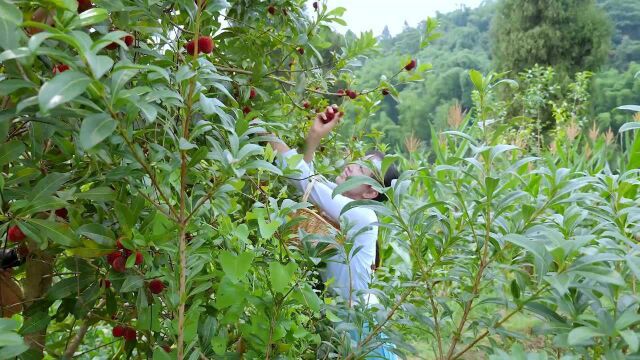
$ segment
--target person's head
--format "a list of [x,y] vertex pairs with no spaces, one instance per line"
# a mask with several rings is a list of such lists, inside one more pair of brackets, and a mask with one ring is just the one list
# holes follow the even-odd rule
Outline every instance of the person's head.
[[[365,199],[380,201],[386,201],[387,199],[385,195],[377,191],[367,184],[362,184],[357,187],[343,193],[343,195],[356,200]],[[346,166],[341,173],[336,179],[336,183],[339,184],[343,183],[349,178],[353,176],[367,176],[375,178],[375,174],[373,170],[360,164],[353,163]],[[361,160],[365,161],[370,160],[376,167],[380,168],[380,165],[384,157],[383,153],[379,151],[369,151]],[[387,187],[391,186],[391,182],[399,177],[399,172],[395,165],[392,164],[388,169],[384,175],[384,186]]]

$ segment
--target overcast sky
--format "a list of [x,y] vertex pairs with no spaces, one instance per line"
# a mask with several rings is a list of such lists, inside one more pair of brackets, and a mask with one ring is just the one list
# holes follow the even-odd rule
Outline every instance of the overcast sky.
[[[328,8],[343,7],[347,9],[343,18],[348,24],[348,28],[357,33],[368,30],[373,30],[375,35],[379,35],[387,24],[392,35],[394,35],[402,31],[403,25],[406,20],[410,26],[414,26],[421,21],[425,20],[429,16],[434,16],[436,11],[443,12],[453,11],[463,5],[470,7],[477,7],[483,0],[327,0]],[[336,29],[344,33],[345,30],[340,27]],[[310,5],[314,0],[309,0]]]

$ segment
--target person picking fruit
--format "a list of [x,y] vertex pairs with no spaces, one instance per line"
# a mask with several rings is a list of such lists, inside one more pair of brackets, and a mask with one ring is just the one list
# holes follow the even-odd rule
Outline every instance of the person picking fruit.
[[[341,214],[344,207],[354,200],[367,200],[386,201],[386,196],[367,184],[362,184],[339,195],[332,196],[333,190],[340,184],[355,176],[367,176],[376,179],[376,172],[370,168],[375,167],[379,174],[384,154],[377,151],[369,153],[358,162],[348,164],[334,182],[324,179],[317,179],[308,190],[307,187],[314,177],[318,177],[314,170],[313,161],[315,153],[323,138],[329,135],[341,121],[344,114],[335,104],[316,116],[305,140],[303,159],[295,167],[300,173],[290,180],[300,192],[309,191],[309,201],[313,203],[336,223],[346,224],[346,236],[353,244],[350,253],[339,252],[330,259],[321,273],[324,282],[330,283],[329,290],[350,303],[363,301],[368,304],[377,304],[377,299],[368,292],[374,269],[377,265],[377,257],[378,219],[376,213],[370,209],[362,207],[355,207]],[[277,139],[269,142],[279,155],[278,164],[285,167],[298,152]],[[369,354],[367,358],[388,359],[397,359],[385,344]],[[391,186],[399,174],[397,168],[393,165],[385,172],[383,181],[385,186]],[[359,335],[354,331],[350,331],[352,337],[357,343]],[[370,331],[367,327],[362,331],[363,335]],[[361,164],[372,164],[369,168]]]

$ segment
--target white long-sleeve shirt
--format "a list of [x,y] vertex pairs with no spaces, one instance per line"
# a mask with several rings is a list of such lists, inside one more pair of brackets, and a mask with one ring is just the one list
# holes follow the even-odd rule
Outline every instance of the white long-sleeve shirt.
[[[372,272],[371,266],[375,263],[376,249],[376,243],[378,235],[378,226],[374,225],[378,220],[374,211],[366,208],[357,207],[349,210],[342,215],[343,222],[349,224],[346,235],[354,244],[349,255],[350,260],[347,264],[344,254],[339,253],[331,258],[326,267],[326,271],[321,274],[325,282],[333,278],[330,288],[343,298],[355,300],[355,292],[359,290],[368,290]],[[313,203],[336,222],[340,224],[340,214],[344,206],[354,200],[342,195],[332,196],[333,189],[338,185],[326,180],[317,180],[312,189],[309,196],[309,201]],[[305,191],[314,173],[313,163],[306,163],[303,159],[294,167],[301,172],[291,181],[301,193]],[[286,167],[287,161],[293,156],[299,154],[293,149],[285,153],[279,163]]]

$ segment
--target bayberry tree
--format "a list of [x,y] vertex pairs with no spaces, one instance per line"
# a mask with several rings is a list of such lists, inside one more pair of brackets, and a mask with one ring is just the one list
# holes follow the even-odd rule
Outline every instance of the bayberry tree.
[[[13,288],[20,299],[18,322],[3,320],[2,330],[10,341],[2,348],[3,356],[70,358],[81,353],[91,357],[99,352],[125,357],[135,354],[157,358],[207,358],[232,352],[245,353],[251,358],[313,357],[322,340],[335,341],[322,325],[335,318],[314,289],[316,265],[323,256],[318,248],[291,246],[291,216],[298,203],[287,198],[286,177],[291,171],[274,166],[274,152],[263,144],[264,132],[274,132],[293,144],[302,139],[310,117],[333,102],[353,110],[352,136],[365,134],[363,123],[384,94],[395,94],[393,82],[418,80],[425,66],[410,74],[398,63],[399,72],[381,80],[379,89],[361,89],[346,68],[373,49],[376,41],[370,33],[327,41],[336,38],[329,25],[341,22],[342,8],[330,10],[322,1],[305,10],[302,0],[259,1],[255,0],[107,1],[0,1],[0,6],[0,202],[4,248],[19,248],[20,266],[13,268]],[[332,137],[319,170],[327,174],[366,148],[355,145],[345,158],[343,136]],[[338,95],[338,85],[350,89]]]

